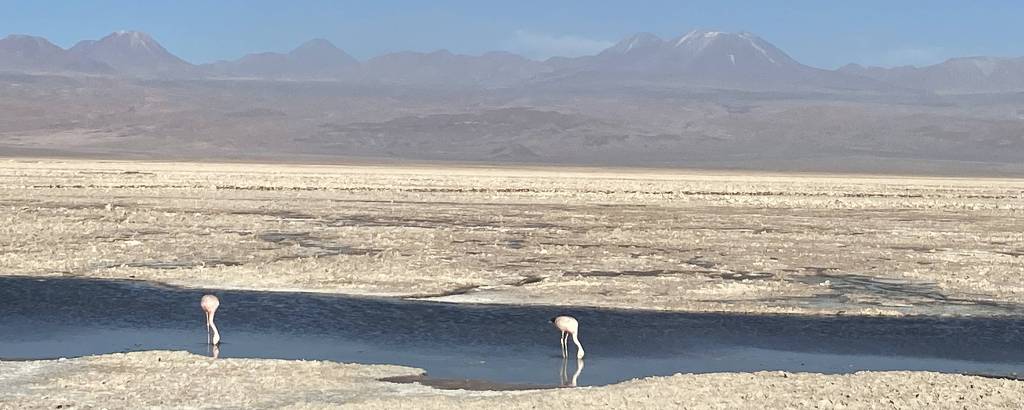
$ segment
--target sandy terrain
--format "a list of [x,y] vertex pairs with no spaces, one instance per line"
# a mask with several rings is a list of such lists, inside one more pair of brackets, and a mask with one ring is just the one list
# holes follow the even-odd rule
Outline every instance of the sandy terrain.
[[672,310],[873,314],[1019,314],[1024,297],[1024,180],[996,179],[905,178],[549,168],[326,166],[3,160],[0,171],[0,274],[144,279],[185,286],[297,290],[506,303],[565,304]]
[[1024,382],[934,373],[888,372],[865,372],[848,375],[824,375],[765,372],[749,374],[690,374],[650,378],[603,387],[505,392],[440,391],[418,385],[380,382],[375,379],[388,376],[420,373],[417,369],[388,366],[349,365],[325,362],[239,359],[213,359],[181,352],[160,351],[108,355],[59,361],[0,362],[0,408],[116,408],[167,407],[184,408],[205,407],[250,408],[280,407],[301,408],[343,407],[379,409],[410,408],[669,408],[709,409],[816,408],[888,408],[977,409],[1016,408],[1024,397]]

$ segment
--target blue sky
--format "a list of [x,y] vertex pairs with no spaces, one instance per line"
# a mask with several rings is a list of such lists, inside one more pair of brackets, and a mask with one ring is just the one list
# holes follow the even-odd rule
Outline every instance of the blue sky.
[[451,0],[415,1],[266,1],[262,0],[156,1],[0,1],[0,36],[13,33],[40,35],[66,48],[83,39],[95,39],[118,29],[147,31],[170,51],[194,63],[236,58],[248,52],[285,51],[310,38],[323,37],[360,59],[398,50],[428,51],[445,48],[454,52],[475,54],[491,50],[508,50],[536,58],[558,55],[590,54],[632,33],[647,31],[669,39],[695,28],[729,31],[750,31],[773,43],[803,63],[831,69],[851,61],[874,65],[931,64],[950,57],[975,55],[1024,56],[1024,1],[891,0],[887,1],[792,0],[758,1],[598,1],[555,0],[473,1]]

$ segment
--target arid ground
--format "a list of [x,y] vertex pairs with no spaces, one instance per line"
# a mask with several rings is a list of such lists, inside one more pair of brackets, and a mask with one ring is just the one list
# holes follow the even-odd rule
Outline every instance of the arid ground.
[[152,280],[184,286],[300,290],[403,297],[445,296],[446,300],[605,306],[662,310],[876,314],[1017,314],[1024,302],[1024,180],[749,174],[550,168],[316,166],[8,160],[0,163],[0,273],[8,275],[71,276]]
[[420,373],[417,369],[394,366],[341,364],[326,362],[237,359],[213,359],[181,352],[158,351],[108,355],[58,361],[28,362],[0,362],[0,408],[185,408],[208,407],[239,408],[315,408],[346,407],[376,409],[421,408],[425,409],[482,408],[534,409],[538,408],[763,409],[783,408],[852,409],[1017,409],[1024,394],[1024,382],[967,376],[921,372],[866,372],[847,375],[823,375],[779,372],[691,374],[649,378],[604,387],[503,392],[478,392],[438,390],[418,385],[379,382],[377,378]]
[[[294,290],[474,302],[578,305],[685,311],[889,315],[1019,315],[1024,313],[1024,180],[707,172],[663,170],[449,166],[320,166],[9,159],[0,163],[0,274],[139,279],[192,287]],[[67,401],[102,407],[165,405],[176,399],[186,406],[216,405],[204,394],[229,390],[224,406],[352,403],[390,408],[414,396],[416,406],[499,405],[562,407],[570,403],[642,406],[734,407],[774,404],[797,407],[854,408],[939,406],[991,408],[1024,401],[1024,382],[924,373],[867,373],[843,376],[780,373],[681,375],[598,388],[518,393],[441,392],[420,386],[383,384],[372,377],[416,371],[392,367],[253,360],[211,361],[178,353],[144,353],[50,362],[0,362],[0,407],[39,404],[52,408]],[[174,381],[157,394],[128,379],[194,375],[215,367],[234,383],[203,384],[206,376]],[[246,375],[293,373],[298,385],[277,395]],[[308,379],[308,374],[337,374],[336,384]],[[92,386],[100,373],[118,387]],[[105,389],[104,393],[74,395],[75,391]],[[189,397],[172,393],[205,388]]]

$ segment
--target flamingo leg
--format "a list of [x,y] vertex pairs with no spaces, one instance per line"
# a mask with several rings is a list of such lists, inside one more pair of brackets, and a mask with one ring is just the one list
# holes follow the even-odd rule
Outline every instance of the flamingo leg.
[[204,312],[204,313],[206,317],[206,328],[208,335],[208,344],[212,344],[212,331],[210,325],[210,315],[208,312]]
[[560,375],[560,385],[564,385],[566,384],[568,380],[567,369],[567,359],[568,358],[564,357],[563,358]]
[[563,331],[561,337],[561,345],[563,357],[567,357],[567,349],[568,337],[568,333]]

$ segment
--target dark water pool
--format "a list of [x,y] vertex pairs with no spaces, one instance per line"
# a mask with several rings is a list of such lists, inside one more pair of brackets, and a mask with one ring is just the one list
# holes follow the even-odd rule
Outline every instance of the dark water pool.
[[[579,318],[587,356],[577,377],[578,385],[601,385],[643,376],[691,372],[778,370],[841,373],[863,370],[924,370],[1004,376],[1024,375],[1024,318],[868,318],[669,313],[599,309],[571,309],[539,306],[467,305],[296,293],[212,290],[222,301],[216,318],[223,337],[219,357],[318,359],[346,362],[402,364],[426,369],[431,378],[477,380],[498,383],[554,386],[569,381],[579,366],[574,358],[563,364],[558,333],[547,320],[555,314],[568,313]],[[0,359],[44,359],[137,350],[169,349],[208,354],[203,314],[199,307],[200,291],[125,281],[0,277]]]

